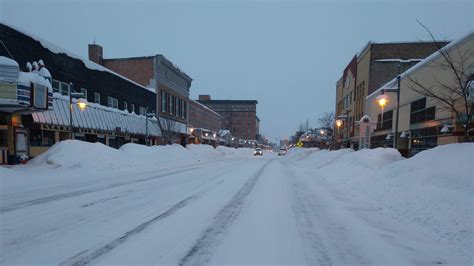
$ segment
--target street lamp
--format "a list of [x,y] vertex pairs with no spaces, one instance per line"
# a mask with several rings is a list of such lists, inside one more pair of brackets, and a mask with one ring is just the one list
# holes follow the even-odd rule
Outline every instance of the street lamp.
[[73,103],[72,98],[77,99],[76,103],[81,111],[82,111],[87,107],[88,103],[86,99],[83,98],[85,97],[84,93],[79,93],[74,91],[73,83],[69,83],[69,113],[70,134],[70,139],[73,139],[73,122],[72,113]]

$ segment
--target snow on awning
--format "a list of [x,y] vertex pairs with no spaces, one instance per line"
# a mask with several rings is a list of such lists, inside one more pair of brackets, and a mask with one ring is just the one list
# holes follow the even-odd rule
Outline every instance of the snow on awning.
[[[80,110],[76,104],[73,104],[72,114],[73,126],[83,129],[101,130],[115,132],[119,127],[121,132],[132,134],[142,135],[146,135],[146,123],[145,116],[133,114],[116,109],[107,107],[93,103],[90,103],[84,110]],[[69,126],[69,98],[55,93],[53,101],[53,109],[45,111],[32,113],[33,120],[37,123],[58,126]],[[148,119],[148,134],[151,136],[161,136],[159,128],[155,119]]]

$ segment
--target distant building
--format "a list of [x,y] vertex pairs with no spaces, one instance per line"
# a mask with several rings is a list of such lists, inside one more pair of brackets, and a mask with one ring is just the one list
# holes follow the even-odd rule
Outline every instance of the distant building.
[[188,125],[191,136],[190,137],[190,143],[198,143],[215,144],[217,139],[217,134],[219,130],[223,129],[224,123],[224,118],[218,113],[214,111],[208,107],[198,102],[193,100],[189,100],[189,116]]
[[229,129],[234,137],[243,140],[256,140],[259,133],[257,122],[257,100],[212,100],[209,95],[200,95],[198,102],[210,108],[221,115],[224,119],[224,128]]
[[188,135],[187,128],[189,99],[189,95],[192,79],[178,67],[163,55],[158,55],[138,57],[105,59],[103,57],[103,48],[97,44],[89,44],[89,59],[118,73],[142,85],[151,90],[156,92],[155,101],[156,99],[156,108],[148,112],[155,112],[159,117],[173,121],[173,131],[176,130],[179,134],[179,138],[178,142],[185,143]]

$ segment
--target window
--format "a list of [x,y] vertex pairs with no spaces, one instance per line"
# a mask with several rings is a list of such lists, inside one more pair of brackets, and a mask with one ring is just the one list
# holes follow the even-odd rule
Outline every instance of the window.
[[436,119],[435,118],[435,106],[428,108],[426,108],[426,98],[422,98],[422,99],[415,101],[411,103],[410,116],[410,124],[413,124],[420,123],[432,120]]
[[113,108],[117,108],[118,110],[118,100],[115,98],[109,96],[108,99],[108,106]]
[[53,80],[52,84],[53,90],[53,92],[60,93],[60,82],[56,80]]
[[435,147],[437,144],[437,136],[439,131],[439,127],[432,127],[430,128],[425,128],[411,131],[412,138],[411,142],[412,141],[411,145],[412,149],[419,150],[427,149]]
[[161,90],[161,112],[165,113],[166,112],[167,100],[166,102],[167,97],[167,93],[165,91]]
[[182,101],[181,110],[181,117],[184,118],[185,118],[185,106],[186,102],[184,101]]
[[55,141],[55,132],[53,131],[43,130],[31,129],[30,132],[30,146],[48,147],[53,145]]
[[134,114],[135,110],[135,106],[132,102],[131,107],[131,112],[133,112]]
[[80,91],[84,96],[84,99],[87,99],[87,90],[85,88],[81,88]]
[[186,119],[187,117],[187,103],[185,102],[183,102],[183,118]]
[[169,101],[170,101],[169,106],[170,104],[169,113],[172,114],[173,114],[174,106],[173,107],[174,100],[174,96],[170,94]]
[[60,93],[63,95],[69,95],[69,84],[62,82],[61,83]]
[[[377,130],[382,130],[391,129],[393,124],[393,110],[388,111],[383,113],[383,118],[382,118],[380,113],[378,116]],[[383,121],[380,120],[383,119]]]
[[96,92],[94,92],[94,102],[98,104],[100,104],[100,93]]
[[128,102],[126,101],[123,102],[124,110],[127,110],[128,112]]
[[175,97],[175,112],[174,112],[176,116],[179,116],[179,109],[180,111],[179,104],[179,98]]
[[146,108],[142,106],[139,106],[139,114],[142,115],[146,115]]

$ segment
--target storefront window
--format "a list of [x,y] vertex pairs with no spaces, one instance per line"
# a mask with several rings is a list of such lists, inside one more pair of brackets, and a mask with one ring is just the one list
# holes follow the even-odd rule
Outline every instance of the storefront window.
[[33,146],[44,147],[48,147],[53,145],[55,141],[55,132],[53,131],[43,130],[33,129],[31,130],[30,131],[30,145]]

